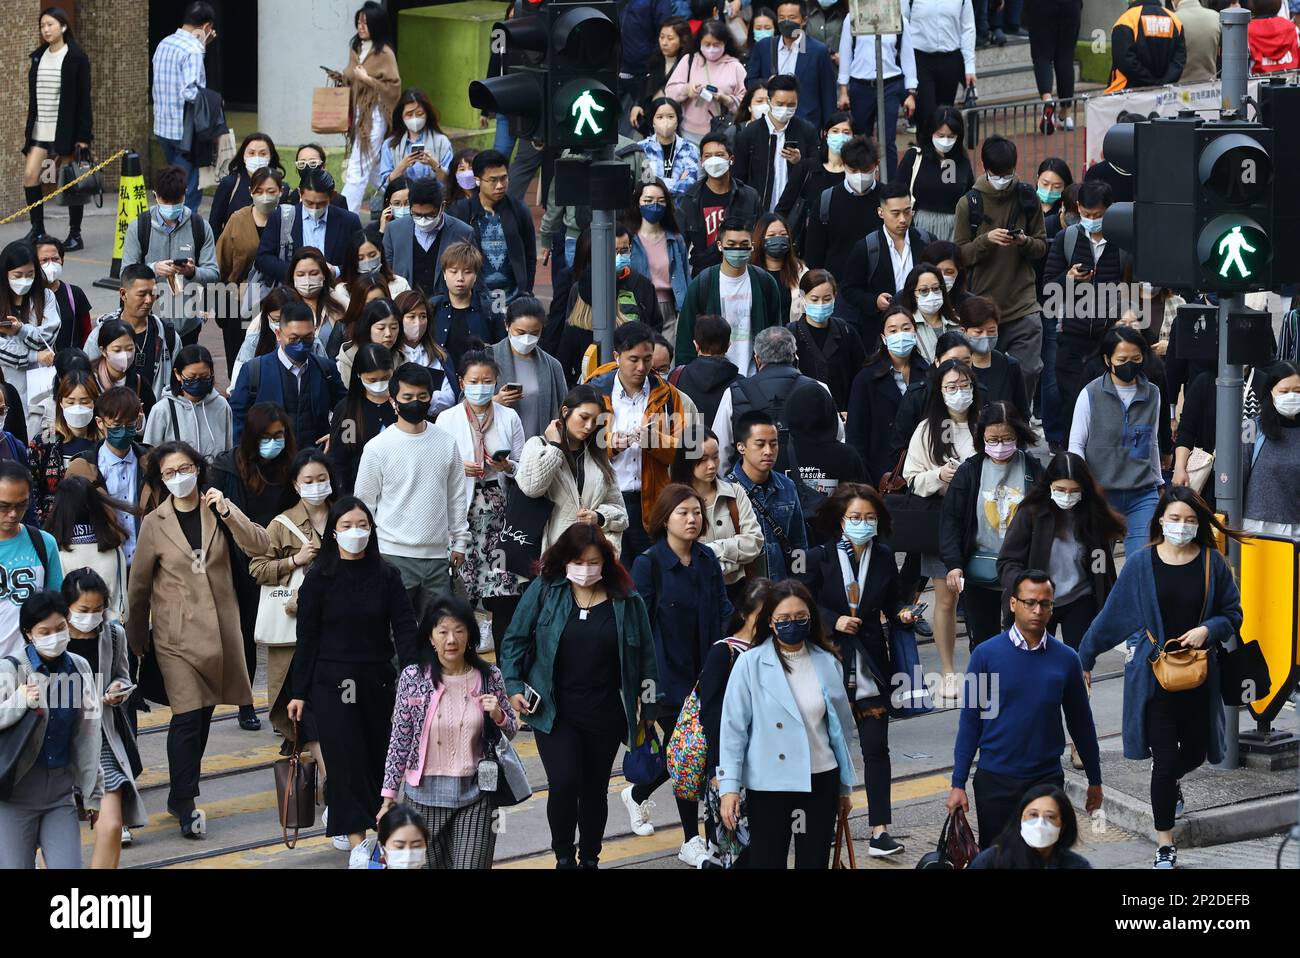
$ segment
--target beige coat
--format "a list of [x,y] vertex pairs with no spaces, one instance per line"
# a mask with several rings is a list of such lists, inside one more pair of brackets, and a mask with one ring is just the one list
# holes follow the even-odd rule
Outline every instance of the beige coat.
[[[761,527],[748,496],[737,485],[718,479],[715,484],[716,490],[712,503],[705,507],[704,528],[699,541],[712,549],[720,562],[725,582],[730,586],[745,576],[745,567],[764,553],[764,538]],[[739,529],[733,522],[728,500],[735,501]]]
[[216,251],[219,274],[223,282],[244,282],[253,264],[260,241],[260,236],[253,216],[254,208],[248,205],[230,216],[217,242]]
[[393,48],[385,46],[382,50],[371,50],[364,62],[364,70],[373,82],[365,82],[356,76],[356,69],[361,63],[357,50],[349,49],[349,62],[343,74],[345,83],[350,87],[352,104],[356,117],[356,127],[351,133],[353,141],[368,145],[370,141],[370,128],[373,110],[377,105],[386,123],[390,117],[402,93],[398,64]]
[[[258,585],[284,585],[289,582],[294,571],[293,557],[302,549],[302,542],[279,522],[271,522],[268,527],[269,547],[263,552],[249,557],[249,572]],[[311,522],[304,505],[299,502],[282,513],[307,539],[319,548],[322,540]],[[296,597],[288,606],[296,608]]]
[[[171,707],[178,714],[220,704],[245,705],[253,702],[243,650],[238,603],[231,573],[229,547],[213,509],[200,505],[203,550],[195,557],[177,519],[174,500],[169,498],[142,521],[128,582],[128,633],[132,650],[142,656],[152,641]],[[271,543],[266,531],[245,517],[235,505],[228,503],[230,514],[224,521],[240,549],[251,555],[263,554]]]
[[584,483],[580,493],[562,451],[542,437],[536,436],[527,441],[515,476],[520,491],[533,498],[548,497],[555,504],[539,545],[539,554],[547,549],[575,522],[580,508],[602,513],[606,521],[601,530],[617,552],[621,549],[622,532],[627,526],[627,512],[617,482],[608,480],[598,466],[584,450],[582,456]]

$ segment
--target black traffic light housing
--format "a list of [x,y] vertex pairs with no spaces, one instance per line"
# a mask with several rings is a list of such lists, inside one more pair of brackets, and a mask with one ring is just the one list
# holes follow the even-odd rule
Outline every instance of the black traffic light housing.
[[[1272,193],[1273,241],[1272,282],[1273,287],[1300,281],[1300,203],[1289,177],[1275,174]],[[1274,78],[1258,87],[1259,121],[1273,131],[1273,152],[1279,163],[1294,162],[1294,158],[1300,157],[1300,86]]]

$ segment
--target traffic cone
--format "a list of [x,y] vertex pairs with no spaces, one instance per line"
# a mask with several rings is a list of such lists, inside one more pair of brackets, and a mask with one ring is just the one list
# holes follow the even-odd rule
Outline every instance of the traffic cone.
[[148,211],[148,198],[139,155],[135,152],[128,150],[121,160],[114,246],[109,276],[93,282],[95,287],[109,289],[120,289],[120,279],[124,242],[127,231],[140,213]]

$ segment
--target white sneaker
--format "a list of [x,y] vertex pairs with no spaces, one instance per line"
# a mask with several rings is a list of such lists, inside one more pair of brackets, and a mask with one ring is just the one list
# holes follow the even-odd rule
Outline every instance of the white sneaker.
[[710,851],[706,840],[698,835],[682,845],[677,856],[680,861],[695,869],[703,868],[704,862],[711,859]]
[[352,847],[347,835],[342,835],[338,836],[334,836],[331,840],[332,847],[337,850],[350,852]]
[[638,804],[632,797],[634,786],[629,785],[621,793],[622,800],[629,813],[631,829],[638,836],[648,836],[654,834],[654,827],[650,820],[651,810],[655,807],[655,803],[649,799]]
[[477,647],[477,652],[481,654],[494,651],[494,645],[492,631],[492,624],[490,619],[479,619],[479,626],[480,638]]
[[123,826],[121,830],[121,837],[120,844],[124,847],[133,844],[133,837],[128,827]]

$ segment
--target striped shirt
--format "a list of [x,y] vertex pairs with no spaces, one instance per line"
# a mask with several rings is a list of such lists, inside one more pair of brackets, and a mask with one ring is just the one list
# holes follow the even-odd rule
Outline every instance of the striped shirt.
[[57,134],[57,122],[61,96],[61,75],[62,67],[69,48],[65,43],[58,52],[53,52],[48,49],[43,53],[38,65],[36,84],[36,121],[32,132],[33,139],[39,142],[52,142]]
[[206,86],[206,76],[204,60],[205,50],[204,44],[190,32],[179,29],[157,46],[153,58],[153,72],[152,95],[154,107],[154,135],[160,138],[178,140],[183,137],[183,113],[185,104],[194,100],[199,89]]

